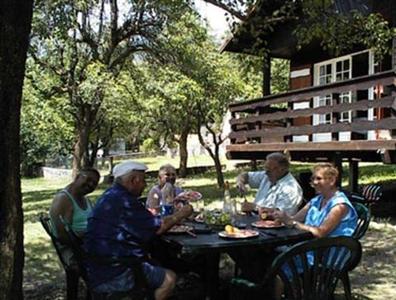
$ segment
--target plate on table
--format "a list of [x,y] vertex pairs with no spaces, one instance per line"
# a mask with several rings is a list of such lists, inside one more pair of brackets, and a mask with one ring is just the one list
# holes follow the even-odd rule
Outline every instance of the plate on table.
[[198,214],[193,218],[195,222],[200,223],[204,223],[205,219],[204,221],[204,217],[203,213],[200,213]]
[[185,225],[180,224],[180,225],[177,224],[175,225],[169,229],[166,233],[175,234],[181,234],[193,231],[195,229],[191,226]]
[[251,225],[254,227],[259,228],[266,228],[271,229],[278,228],[282,228],[285,226],[284,224],[277,221],[271,220],[260,220],[255,222],[254,221]]
[[218,235],[223,238],[240,239],[244,239],[251,238],[259,236],[259,232],[254,230],[248,229],[241,229],[230,233],[223,231],[219,232]]
[[189,201],[193,201],[200,200],[202,198],[202,194],[196,191],[185,191],[187,192],[183,192],[177,195],[177,197],[184,198]]

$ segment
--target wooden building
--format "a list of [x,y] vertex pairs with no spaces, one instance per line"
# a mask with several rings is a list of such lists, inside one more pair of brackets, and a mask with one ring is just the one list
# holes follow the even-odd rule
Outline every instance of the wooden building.
[[[231,124],[230,144],[227,148],[227,154],[230,159],[264,159],[268,153],[276,151],[288,151],[293,160],[306,161],[334,161],[338,166],[343,161],[349,161],[351,173],[350,186],[355,190],[357,186],[357,163],[361,161],[396,163],[396,38],[391,46],[393,54],[377,62],[372,51],[358,46],[351,52],[335,58],[323,50],[318,40],[297,51],[295,36],[292,33],[295,23],[287,22],[276,26],[271,34],[264,34],[258,37],[266,41],[269,52],[267,63],[263,68],[263,98],[234,103],[229,106],[232,115]],[[280,1],[272,0],[263,0],[251,13],[240,29],[223,47],[223,51],[237,52],[258,55],[257,36],[250,35],[260,26],[260,17],[273,10]],[[395,28],[396,0],[348,0],[338,1],[340,13],[347,13],[352,9],[357,9],[364,2],[365,13],[378,12]],[[289,90],[281,94],[270,94],[271,71],[268,63],[271,58],[289,59],[290,63]]]

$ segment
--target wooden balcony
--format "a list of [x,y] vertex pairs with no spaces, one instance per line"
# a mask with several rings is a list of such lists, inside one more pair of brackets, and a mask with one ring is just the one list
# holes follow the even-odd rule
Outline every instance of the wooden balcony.
[[[310,161],[331,160],[335,157],[346,159],[355,159],[359,161],[381,161],[389,163],[396,163],[396,69],[384,72],[355,78],[340,82],[290,91],[282,94],[270,95],[263,98],[233,104],[229,106],[232,116],[230,121],[232,130],[229,136],[231,144],[227,148],[227,156],[232,159],[263,159],[269,152],[280,151],[288,151],[293,160]],[[332,101],[331,105],[314,107],[318,97],[330,97]],[[326,122],[313,125],[313,119],[319,116],[326,116]],[[350,102],[346,102],[341,98],[348,92],[350,96]],[[327,140],[318,141],[317,136],[327,135]],[[347,120],[341,118],[346,113],[350,116]]]

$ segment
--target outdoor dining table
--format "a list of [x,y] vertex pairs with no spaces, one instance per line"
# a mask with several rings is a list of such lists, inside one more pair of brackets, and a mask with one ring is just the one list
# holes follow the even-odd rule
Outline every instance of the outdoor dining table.
[[218,295],[219,273],[219,268],[220,254],[239,249],[243,251],[248,251],[253,248],[259,248],[268,249],[283,245],[290,245],[313,237],[311,233],[293,228],[289,228],[285,227],[269,229],[252,228],[250,224],[258,220],[258,216],[238,215],[237,220],[238,224],[245,223],[247,229],[253,229],[259,232],[258,236],[252,238],[240,239],[235,239],[223,238],[218,235],[221,229],[208,231],[202,230],[207,225],[193,222],[187,224],[196,228],[196,237],[189,234],[166,234],[162,236],[162,239],[168,247],[172,247],[172,251],[176,251],[179,256],[187,255],[205,255],[205,268],[203,282],[205,289],[206,299],[216,299],[221,295]]

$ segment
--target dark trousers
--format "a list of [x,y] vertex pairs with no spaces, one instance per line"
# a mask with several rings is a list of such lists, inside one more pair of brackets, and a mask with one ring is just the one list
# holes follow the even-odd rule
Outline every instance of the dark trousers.
[[256,283],[262,282],[267,272],[278,253],[274,249],[262,248],[255,247],[255,248],[244,249],[242,250],[237,249],[227,252],[230,256],[235,262],[238,274],[238,277],[240,277]]

